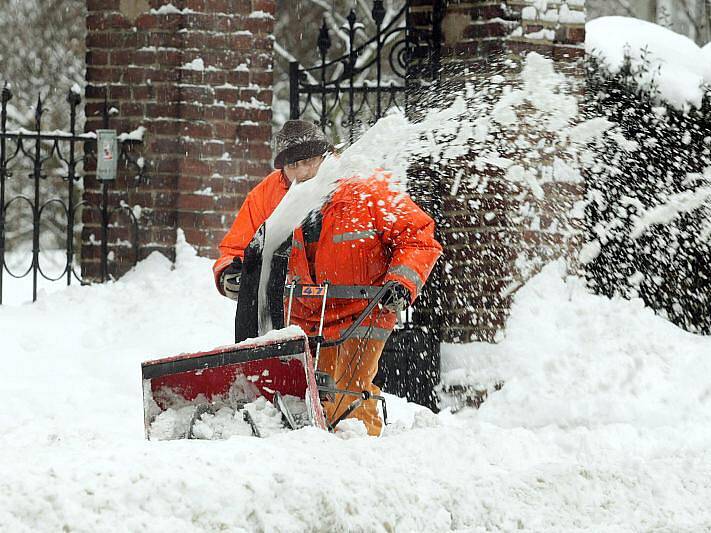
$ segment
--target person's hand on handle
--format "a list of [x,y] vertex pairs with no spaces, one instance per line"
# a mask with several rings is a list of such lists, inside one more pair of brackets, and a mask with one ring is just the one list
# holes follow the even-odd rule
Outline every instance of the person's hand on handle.
[[239,295],[242,262],[239,258],[235,258],[231,265],[221,274],[221,283],[225,296],[237,302]]
[[409,290],[399,283],[396,283],[383,298],[383,307],[389,311],[394,312],[400,312],[407,308],[410,304],[411,298]]

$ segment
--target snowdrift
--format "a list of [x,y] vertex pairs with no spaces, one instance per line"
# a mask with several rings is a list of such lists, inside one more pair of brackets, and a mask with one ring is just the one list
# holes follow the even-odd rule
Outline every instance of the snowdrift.
[[711,423],[711,383],[697,376],[711,373],[711,338],[690,334],[659,317],[639,300],[608,299],[588,293],[581,278],[566,275],[563,261],[549,265],[517,293],[504,341],[497,345],[450,345],[445,348],[445,382],[451,384],[473,384],[492,390],[494,383],[504,381],[503,390],[494,393],[477,414],[477,419],[511,427],[540,428],[552,425],[568,429],[579,427],[593,428],[619,424],[632,424],[639,430],[669,427],[684,428],[691,436],[694,427]]
[[215,294],[208,261],[183,244],[174,267],[160,255],[151,256],[119,282],[93,287],[76,287],[43,296],[36,304],[0,308],[0,361],[4,370],[0,446],[0,530],[15,531],[216,531],[385,531],[504,530],[557,531],[700,530],[711,527],[711,428],[710,339],[688,334],[668,324],[636,302],[609,300],[587,294],[579,279],[565,276],[558,264],[550,265],[518,293],[504,343],[447,347],[447,379],[506,381],[481,409],[438,414],[401,402],[391,407],[396,421],[380,439],[365,437],[356,424],[337,436],[311,428],[263,439],[238,436],[222,441],[147,442],[143,439],[140,364],[144,358],[230,343],[233,304]]

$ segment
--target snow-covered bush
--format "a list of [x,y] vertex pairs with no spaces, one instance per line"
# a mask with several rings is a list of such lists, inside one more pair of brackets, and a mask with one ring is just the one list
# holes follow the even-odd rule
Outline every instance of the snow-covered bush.
[[587,69],[588,110],[592,115],[605,118],[611,128],[596,138],[594,154],[585,170],[588,193],[587,220],[590,239],[582,254],[583,262],[587,263],[587,282],[600,294],[638,296],[673,322],[691,331],[711,333],[711,193],[711,87],[703,85],[701,105],[674,106],[659,89],[657,73],[661,70],[647,48],[635,51],[628,48],[618,69],[610,65],[603,54],[588,54]]

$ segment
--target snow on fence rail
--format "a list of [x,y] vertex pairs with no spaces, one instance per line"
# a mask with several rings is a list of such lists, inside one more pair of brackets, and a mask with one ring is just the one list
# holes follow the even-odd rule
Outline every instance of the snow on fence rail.
[[[74,278],[81,283],[85,282],[75,267],[75,239],[87,209],[93,211],[100,224],[100,241],[101,281],[108,279],[108,263],[112,258],[108,250],[111,222],[117,213],[123,212],[130,218],[133,230],[132,246],[135,252],[135,262],[138,257],[138,221],[132,209],[124,204],[116,206],[110,204],[109,197],[110,182],[102,181],[102,191],[99,203],[80,198],[85,163],[96,161],[96,132],[77,133],[77,109],[82,99],[77,86],[70,89],[67,98],[70,108],[69,131],[42,131],[42,115],[46,110],[39,96],[34,115],[34,129],[8,129],[9,102],[13,95],[6,83],[1,93],[0,106],[0,304],[3,304],[3,281],[6,276],[17,279],[32,276],[32,301],[37,300],[38,280],[57,281],[64,278],[69,286]],[[42,268],[40,257],[46,234],[52,232],[61,232],[65,241],[66,262],[58,275],[52,275]],[[144,168],[143,160],[131,153],[131,146],[142,142],[140,131],[119,135],[119,161],[136,171],[136,179],[142,180]],[[9,228],[16,225],[31,232],[31,259],[26,267],[18,267],[23,248]],[[110,111],[107,101],[103,104],[104,127],[108,128]],[[66,187],[56,187],[56,178],[64,180]],[[59,213],[50,220],[51,209],[58,209]],[[29,209],[29,213],[21,211],[22,204]]]

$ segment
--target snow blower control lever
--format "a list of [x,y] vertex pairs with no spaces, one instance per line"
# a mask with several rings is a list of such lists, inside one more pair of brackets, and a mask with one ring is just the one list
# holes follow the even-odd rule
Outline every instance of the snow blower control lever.
[[[395,286],[395,282],[389,281],[382,286],[332,285],[326,281],[323,285],[314,285],[298,284],[293,282],[285,286],[284,293],[288,300],[286,325],[290,326],[293,298],[322,298],[318,336],[308,338],[315,346],[314,366],[317,370],[321,347],[337,346],[348,340],[370,314],[389,294],[391,289]],[[327,341],[323,338],[323,325],[327,298],[342,299],[366,299],[370,300],[368,304],[353,322],[342,334],[338,339]],[[337,388],[333,378],[326,373],[316,370],[316,380],[321,398],[334,401],[336,394],[356,398],[337,419],[329,422],[329,429],[333,430],[341,421],[347,417],[365,401],[372,399],[381,402],[384,422],[387,425],[387,409],[385,397],[379,395],[375,395],[366,390],[358,392]]]

